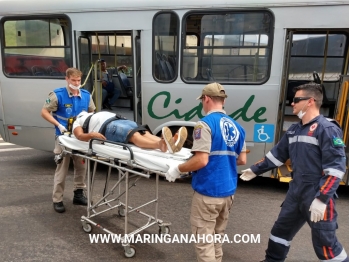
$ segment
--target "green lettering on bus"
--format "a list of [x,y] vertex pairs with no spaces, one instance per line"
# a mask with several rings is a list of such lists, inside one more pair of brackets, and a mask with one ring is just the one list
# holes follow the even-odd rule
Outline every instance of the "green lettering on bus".
[[229,116],[236,120],[239,119],[240,116],[244,122],[249,122],[252,120],[253,120],[257,123],[262,123],[267,121],[267,119],[265,118],[261,119],[260,117],[266,112],[266,107],[261,107],[256,110],[253,116],[249,118],[247,117],[247,113],[249,108],[252,104],[255,97],[254,95],[251,95],[243,107],[230,114]]
[[[154,95],[150,100],[148,106],[148,112],[151,117],[158,120],[167,118],[173,115],[177,119],[182,119],[188,121],[192,119],[196,116],[199,118],[203,118],[202,111],[202,104],[200,103],[194,107],[184,114],[180,116],[178,109],[175,109],[169,113],[165,115],[156,114],[153,109],[154,108],[154,104],[157,99],[164,99],[163,105],[163,109],[169,108],[171,100],[171,94],[165,90]],[[257,109],[251,117],[247,116],[248,111],[254,100],[255,96],[251,95],[242,108],[240,108],[234,112],[229,115],[231,117],[236,120],[237,120],[241,117],[242,120],[246,122],[254,121],[257,123],[262,123],[267,121],[267,119],[262,117],[266,111],[266,107],[261,107]],[[182,99],[181,97],[175,101],[177,105],[181,103]]]

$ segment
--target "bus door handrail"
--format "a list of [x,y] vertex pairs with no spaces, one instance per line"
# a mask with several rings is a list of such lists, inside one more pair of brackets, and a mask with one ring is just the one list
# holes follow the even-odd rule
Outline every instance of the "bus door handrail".
[[347,81],[345,81],[343,85],[343,88],[341,93],[341,97],[339,103],[338,111],[337,113],[336,120],[340,125],[342,128],[343,123],[345,107],[347,99],[348,93],[349,82]]

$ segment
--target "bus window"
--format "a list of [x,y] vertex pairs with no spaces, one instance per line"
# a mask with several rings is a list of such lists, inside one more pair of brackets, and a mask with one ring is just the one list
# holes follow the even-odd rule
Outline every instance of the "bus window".
[[246,84],[261,84],[267,81],[270,73],[271,56],[273,25],[273,17],[268,11],[256,11],[254,12],[231,12],[227,13],[216,12],[198,13],[192,12],[186,15],[183,20],[183,33],[187,36],[183,45],[182,74],[182,79],[186,82],[211,81],[215,81],[223,83]]
[[345,60],[346,36],[345,34],[328,34],[327,49],[326,48],[326,34],[304,34],[298,33],[293,35],[293,39],[291,53],[289,80],[313,80],[313,72],[316,71],[322,79],[323,66],[325,62],[325,48],[326,50],[326,64],[323,79],[325,81],[338,81],[342,72]]
[[4,34],[2,46],[4,54],[3,60],[5,75],[13,77],[30,77],[62,78],[65,76],[65,70],[72,65],[71,58],[71,46],[69,34],[70,31],[68,18],[47,18],[45,19],[40,17],[39,19],[23,19],[13,20],[7,19],[2,22]]
[[123,65],[127,66],[128,71],[124,73],[128,74],[128,75],[132,73],[132,50],[131,48],[132,44],[130,35],[115,35],[111,33],[108,33],[104,35],[92,35],[91,40],[92,38],[92,56],[94,61],[100,58],[104,59],[107,63],[107,67],[113,69],[118,66]]
[[[197,48],[196,48],[200,44],[198,43],[199,39],[198,36],[193,34],[190,34],[186,35],[186,42],[185,47],[189,47],[184,49],[186,55],[182,58],[185,59],[185,60],[183,64],[183,75],[184,73],[186,79],[194,79],[198,74],[198,60],[197,62],[198,55]],[[195,47],[195,48],[189,48],[190,47]]]
[[156,14],[153,20],[153,75],[155,79],[160,82],[173,82],[177,78],[178,44],[179,25],[179,21],[178,17],[175,13],[169,12],[163,12]]
[[294,96],[293,88],[302,84],[314,81],[322,84],[323,98],[321,113],[327,117],[334,118],[335,109],[340,88],[340,81],[346,58],[345,49],[347,45],[347,38],[346,33],[338,34],[332,33],[327,34],[326,32],[313,31],[313,33],[305,32],[297,32],[293,34],[289,71],[287,90],[287,98],[288,104],[290,104]]

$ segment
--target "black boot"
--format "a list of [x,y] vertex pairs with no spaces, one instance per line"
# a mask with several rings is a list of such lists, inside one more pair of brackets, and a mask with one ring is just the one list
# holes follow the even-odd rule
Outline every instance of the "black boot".
[[83,189],[78,189],[74,191],[74,195],[73,202],[74,205],[80,205],[87,206],[87,198],[84,196]]
[[54,210],[59,213],[61,213],[65,212],[65,208],[63,202],[61,201],[62,202],[53,203]]

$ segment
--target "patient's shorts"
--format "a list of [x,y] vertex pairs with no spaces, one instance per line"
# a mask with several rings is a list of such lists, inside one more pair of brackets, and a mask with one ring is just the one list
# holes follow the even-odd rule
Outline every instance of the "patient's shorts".
[[130,131],[138,127],[137,123],[133,121],[119,119],[121,120],[115,120],[111,122],[108,124],[106,129],[105,134],[106,139],[112,141],[116,142],[125,143],[126,141],[127,136]]

